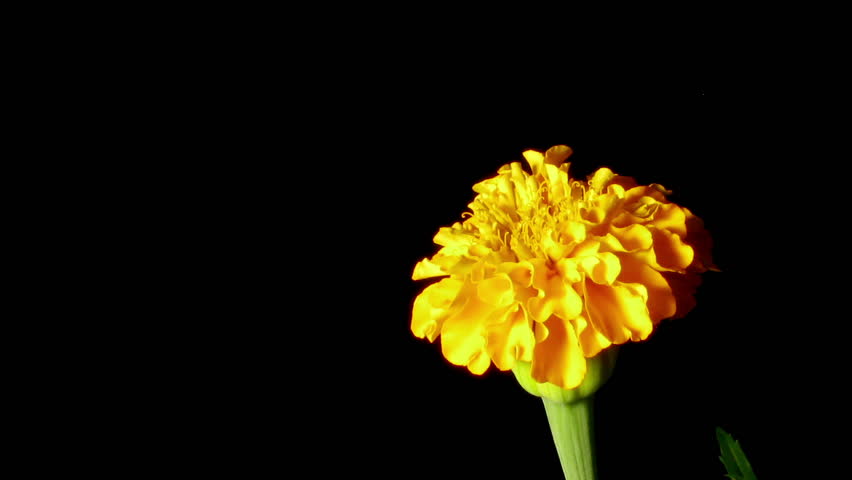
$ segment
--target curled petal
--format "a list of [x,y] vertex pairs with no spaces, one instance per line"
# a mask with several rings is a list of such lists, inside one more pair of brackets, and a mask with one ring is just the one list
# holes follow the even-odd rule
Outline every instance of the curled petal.
[[533,174],[534,175],[538,174],[541,170],[544,163],[544,155],[537,151],[533,150],[527,150],[522,153],[525,159],[530,166]]
[[428,259],[424,259],[416,264],[412,276],[413,281],[422,279],[448,275],[439,265],[433,263]]
[[619,258],[614,254],[610,252],[603,252],[593,257],[587,257],[581,260],[581,265],[585,272],[595,283],[602,284],[611,285],[618,276],[621,270],[621,266]]
[[641,285],[627,284],[610,286],[598,284],[592,281],[586,281],[584,285],[587,299],[587,310],[593,327],[614,344],[621,344],[631,339],[644,340],[651,332],[653,327],[646,304],[647,293]]
[[583,317],[578,317],[575,322],[579,333],[579,339],[583,352],[584,357],[589,358],[596,356],[602,350],[610,346],[612,342],[599,332]]
[[675,315],[677,302],[667,279],[665,276],[631,254],[619,254],[622,269],[617,279],[622,282],[641,284],[646,287],[648,295],[647,305],[651,321],[655,324],[661,320]]
[[613,226],[611,229],[613,234],[619,241],[625,250],[629,251],[649,249],[653,243],[653,237],[648,228],[640,224],[633,224],[623,228]]
[[578,268],[578,263],[573,259],[563,259],[557,263],[556,268],[559,275],[565,283],[572,284],[582,280],[582,275]]
[[682,208],[675,204],[661,204],[654,215],[654,219],[651,223],[654,227],[660,230],[666,230],[682,237],[686,236],[687,230],[685,222],[686,218],[685,213]]
[[443,322],[450,313],[451,306],[456,298],[464,282],[451,278],[446,278],[427,287],[414,300],[411,325],[411,331],[419,338],[427,337],[432,343],[441,330]]
[[502,322],[493,324],[488,327],[487,342],[487,350],[495,364],[501,371],[510,370],[514,365],[516,360],[531,362],[535,340],[531,321],[522,305],[518,304],[507,313]]
[[544,163],[557,166],[561,166],[567,158],[573,154],[573,150],[569,146],[563,145],[557,145],[549,148],[544,155]]
[[477,292],[480,299],[484,302],[498,308],[509,306],[514,300],[514,293],[511,279],[506,274],[499,274],[496,276],[485,279],[478,283],[477,288]]
[[555,239],[553,234],[554,232],[548,232],[541,238],[541,246],[547,257],[553,261],[557,261],[565,257],[570,252],[574,245],[563,243]]
[[684,270],[692,263],[694,256],[694,252],[691,246],[684,243],[679,235],[671,233],[665,230],[654,229],[652,233],[654,241],[653,249],[657,264],[665,269],[674,270]]
[[444,227],[440,228],[437,234],[433,238],[434,243],[446,247],[461,247],[461,251],[466,251],[468,247],[476,243],[476,238],[469,233],[464,231],[458,222],[451,227]]
[[549,382],[567,389],[575,388],[581,383],[586,371],[586,362],[573,325],[567,320],[554,316],[544,323],[550,333],[543,342],[537,344],[533,354],[531,375],[533,379],[541,383]]
[[558,315],[564,319],[572,319],[581,313],[583,306],[582,299],[574,289],[567,285],[559,272],[548,267],[545,261],[540,259],[535,259],[530,262],[535,266],[533,277],[533,286],[539,290],[539,296],[528,300],[528,307],[535,320],[542,322],[553,314]]
[[466,366],[473,361],[476,355],[485,351],[485,327],[489,318],[494,311],[493,307],[483,302],[474,294],[472,285],[465,285],[458,297],[466,299],[460,308],[454,310],[444,321],[440,332],[442,351],[447,360],[456,365],[462,365]]
[[518,263],[512,262],[504,262],[499,266],[499,271],[508,275],[513,282],[522,287],[530,287],[532,283],[533,266],[528,262],[522,262]]
[[479,350],[471,359],[467,365],[467,368],[473,373],[477,375],[481,375],[485,373],[490,365],[491,361],[490,357],[488,355],[484,350]]
[[[597,238],[595,239],[588,239],[576,246],[572,252],[572,257],[580,257],[596,255],[602,245],[601,239]],[[619,243],[615,238],[610,235],[608,235],[615,243]]]
[[616,177],[616,174],[609,169],[604,167],[599,169],[593,174],[589,180],[589,184],[592,189],[598,192],[602,192],[612,179]]
[[540,343],[546,340],[549,335],[549,332],[547,328],[544,324],[544,322],[534,322],[534,336],[536,344]]
[[624,198],[626,203],[631,203],[637,201],[643,197],[648,197],[658,202],[666,202],[665,195],[672,192],[668,191],[659,184],[653,184],[646,186],[633,186],[632,188],[628,188]]
[[559,227],[559,239],[562,244],[578,244],[586,240],[586,226],[580,222],[574,221],[569,221],[562,223]]

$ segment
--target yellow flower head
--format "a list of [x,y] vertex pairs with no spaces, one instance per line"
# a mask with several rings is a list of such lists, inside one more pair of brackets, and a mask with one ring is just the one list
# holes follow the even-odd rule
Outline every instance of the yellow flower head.
[[661,185],[638,186],[634,179],[617,175],[603,167],[583,183],[568,176],[569,163],[563,163],[573,152],[568,146],[555,146],[542,153],[530,150],[523,154],[533,173],[527,173],[517,161],[499,168],[497,175],[472,187],[477,194],[461,222],[440,229],[433,241],[442,247],[432,258],[422,260],[415,266],[412,278],[446,277],[424,289],[414,301],[411,328],[415,336],[433,341],[440,336],[443,355],[453,364],[466,366],[474,374],[483,374],[493,362],[499,370],[511,370],[518,361],[531,363],[531,377],[538,382],[547,382],[569,390],[582,383],[589,359],[611,346],[646,339],[661,319],[682,316],[694,306],[693,293],[700,280],[697,274],[711,268],[710,239],[700,219],[684,208],[666,200],[667,191]]

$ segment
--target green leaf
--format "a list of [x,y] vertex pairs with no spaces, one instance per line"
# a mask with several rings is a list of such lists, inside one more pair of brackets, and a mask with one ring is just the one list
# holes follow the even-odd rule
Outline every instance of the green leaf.
[[733,480],[757,480],[747,459],[738,441],[734,440],[732,436],[717,426],[716,434],[721,453],[720,459],[727,470],[727,477]]

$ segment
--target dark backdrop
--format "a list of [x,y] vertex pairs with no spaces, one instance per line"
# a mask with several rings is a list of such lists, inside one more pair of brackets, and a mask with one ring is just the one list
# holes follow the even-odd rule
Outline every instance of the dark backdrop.
[[[330,208],[348,227],[332,236],[327,254],[340,261],[343,274],[333,284],[349,295],[326,299],[336,311],[321,327],[345,332],[335,345],[340,358],[325,357],[335,371],[328,376],[350,392],[332,402],[342,427],[352,470],[421,478],[560,478],[561,472],[540,400],[525,393],[510,374],[491,369],[479,378],[443,359],[439,344],[417,339],[409,332],[411,303],[427,282],[413,282],[409,276],[416,261],[437,251],[431,240],[438,228],[458,220],[473,196],[471,185],[494,174],[500,165],[521,159],[522,151],[566,144],[573,148],[572,171],[581,178],[603,165],[643,183],[659,182],[674,192],[671,198],[703,218],[715,241],[714,257],[722,272],[705,273],[695,310],[682,320],[663,322],[648,341],[623,346],[614,376],[597,395],[596,428],[600,478],[721,479],[723,474],[714,432],[718,425],[739,439],[761,478],[777,478],[790,465],[777,459],[795,454],[775,407],[805,364],[791,355],[789,330],[797,318],[808,314],[777,255],[789,247],[787,234],[772,223],[784,218],[783,204],[770,185],[787,174],[776,167],[778,149],[767,145],[775,140],[765,125],[768,113],[734,102],[710,85],[685,81],[636,93],[616,89],[591,93],[537,95],[533,84],[525,88],[530,94],[501,97],[500,92],[424,92],[405,104],[357,102],[374,117],[345,117],[350,125],[362,122],[336,157],[344,175],[336,183],[342,200]],[[783,290],[766,286],[781,281]]]
[[[453,78],[454,70],[418,70],[402,62],[357,77],[357,71],[337,70],[317,77],[319,93],[301,98],[298,89],[287,90],[286,99],[303,107],[279,112],[291,121],[270,132],[274,123],[249,124],[247,137],[266,138],[262,151],[254,152],[252,140],[236,145],[235,154],[259,159],[237,190],[249,207],[232,213],[247,228],[232,231],[246,242],[237,262],[259,273],[232,277],[249,295],[230,316],[247,336],[228,339],[223,362],[237,383],[226,394],[250,405],[233,420],[240,434],[227,437],[250,452],[237,466],[264,464],[283,452],[282,469],[302,459],[319,475],[372,475],[406,478],[559,478],[561,472],[540,400],[522,391],[510,373],[492,369],[479,378],[443,359],[439,345],[415,338],[409,330],[411,303],[426,283],[410,280],[415,262],[437,251],[432,239],[438,228],[458,221],[473,197],[472,184],[494,175],[501,165],[522,159],[522,151],[564,144],[573,147],[572,172],[580,178],[605,165],[644,184],[658,182],[674,192],[670,198],[703,218],[715,241],[714,258],[721,271],[705,273],[696,308],[684,319],[662,322],[648,341],[622,346],[614,376],[597,394],[595,417],[600,478],[719,479],[724,476],[714,432],[720,426],[740,440],[760,479],[780,478],[822,465],[829,455],[818,444],[816,413],[828,410],[821,392],[830,375],[834,326],[843,322],[833,311],[840,287],[830,279],[840,242],[827,219],[839,193],[828,160],[792,147],[801,145],[806,127],[787,102],[756,83],[730,83],[704,75],[683,75],[649,86],[634,82],[578,85],[566,70],[550,77],[513,67],[484,73],[475,65]],[[280,134],[286,141],[268,147]]]

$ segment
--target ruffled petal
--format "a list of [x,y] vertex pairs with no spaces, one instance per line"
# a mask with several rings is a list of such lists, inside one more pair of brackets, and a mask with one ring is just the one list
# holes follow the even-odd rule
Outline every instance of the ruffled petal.
[[573,325],[567,320],[553,316],[545,324],[549,332],[547,339],[536,345],[533,355],[531,370],[531,375],[533,379],[541,383],[548,382],[567,389],[575,388],[582,382],[586,371],[586,362]]
[[579,244],[586,240],[587,233],[586,231],[586,227],[583,223],[575,221],[566,221],[561,224],[559,228],[559,241],[565,244]]
[[587,275],[596,283],[600,284],[611,285],[619,275],[621,268],[619,257],[610,252],[602,252],[593,257],[586,257],[581,260],[580,264]]
[[547,266],[546,261],[539,259],[529,261],[535,267],[533,275],[533,286],[539,290],[539,296],[528,300],[527,306],[536,321],[543,322],[554,313],[565,319],[573,319],[582,312],[583,305],[582,298],[571,286],[566,284],[563,278],[557,270],[553,270]]
[[428,259],[424,259],[416,264],[412,276],[412,280],[417,280],[448,275],[440,266],[432,262]]
[[590,187],[597,192],[602,192],[604,189],[616,175],[611,169],[605,167],[599,169],[590,177],[589,182]]
[[544,155],[538,151],[532,150],[528,150],[521,153],[531,168],[533,175],[537,175],[541,172],[544,161]]
[[508,306],[514,302],[514,292],[511,279],[506,274],[499,274],[495,276],[485,279],[478,283],[477,288],[477,293],[480,299],[487,304],[491,305],[496,308],[504,307]]
[[491,360],[488,354],[483,350],[481,350],[477,353],[476,353],[467,365],[467,368],[473,373],[477,375],[481,375],[485,373],[490,365],[491,364]]
[[466,299],[462,307],[452,312],[444,321],[440,334],[442,351],[447,360],[456,365],[466,366],[473,361],[476,355],[485,351],[485,327],[489,318],[494,311],[493,307],[481,301],[475,293],[475,286],[466,284],[458,297]]
[[592,326],[614,344],[621,344],[631,339],[644,340],[651,332],[653,327],[646,304],[647,293],[641,285],[630,284],[609,286],[605,285],[600,285],[592,281],[584,282],[587,301],[587,309]]
[[549,148],[544,155],[544,163],[559,167],[563,164],[565,160],[573,154],[573,150],[569,146],[563,145],[557,145]]
[[466,251],[468,247],[476,243],[476,238],[471,234],[464,231],[458,222],[451,227],[444,227],[440,228],[437,234],[433,238],[433,243],[446,247],[458,247],[462,251]]
[[574,321],[580,333],[579,338],[580,344],[582,348],[584,357],[589,358],[594,357],[602,350],[610,346],[612,342],[599,332],[583,317],[579,317]]
[[665,230],[683,237],[687,235],[686,220],[686,215],[682,208],[678,205],[669,203],[670,204],[661,204],[654,215],[654,219],[651,223],[654,227],[661,230]]
[[499,271],[508,275],[514,283],[521,287],[530,287],[532,284],[532,276],[534,267],[528,262],[521,262],[517,263],[513,262],[503,262],[498,269]]
[[654,242],[653,249],[657,264],[665,269],[681,271],[685,269],[692,263],[694,256],[694,252],[691,246],[684,243],[678,234],[674,234],[664,230],[653,229],[652,232]]
[[615,227],[611,227],[612,234],[617,238],[625,250],[630,251],[649,249],[653,243],[653,237],[648,228],[640,224],[633,224],[623,228]]
[[661,320],[675,315],[677,303],[668,280],[659,272],[630,254],[620,254],[621,270],[618,280],[624,283],[633,283],[645,285],[648,295],[647,305],[651,321],[655,324]]
[[411,331],[419,338],[427,337],[432,343],[441,331],[442,324],[450,313],[451,306],[456,298],[464,282],[451,278],[446,278],[425,288],[415,299],[412,312]]
[[531,320],[522,306],[518,304],[509,311],[500,323],[493,324],[488,327],[487,342],[487,350],[495,364],[501,371],[510,370],[514,365],[516,360],[531,362],[535,340]]

